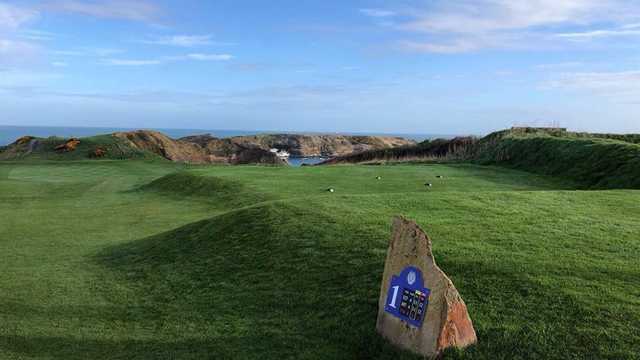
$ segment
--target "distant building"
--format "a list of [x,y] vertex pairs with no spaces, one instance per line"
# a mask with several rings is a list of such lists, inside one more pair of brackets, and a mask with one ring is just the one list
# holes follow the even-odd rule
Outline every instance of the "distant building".
[[511,128],[512,131],[529,132],[536,131],[566,132],[569,130],[567,128],[555,127],[540,127],[520,126],[515,126]]
[[279,157],[285,159],[289,158],[290,157],[290,153],[284,150],[280,150],[276,148],[273,148],[269,151],[275,154]]

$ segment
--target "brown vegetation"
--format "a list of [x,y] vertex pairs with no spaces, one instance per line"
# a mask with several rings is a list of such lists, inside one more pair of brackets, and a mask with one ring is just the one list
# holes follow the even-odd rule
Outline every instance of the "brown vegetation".
[[55,147],[55,151],[62,152],[70,152],[75,151],[77,147],[80,143],[80,140],[76,138],[70,138],[70,139],[66,141],[66,142]]

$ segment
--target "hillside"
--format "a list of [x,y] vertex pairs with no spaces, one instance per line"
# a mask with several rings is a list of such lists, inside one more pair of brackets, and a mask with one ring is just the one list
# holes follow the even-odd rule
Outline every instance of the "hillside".
[[0,160],[20,160],[33,159],[62,160],[98,158],[117,159],[162,158],[176,162],[200,164],[261,164],[282,165],[286,163],[269,150],[273,148],[290,152],[294,156],[336,156],[374,149],[383,149],[414,144],[414,141],[391,137],[364,136],[314,135],[299,135],[291,134],[247,136],[227,138],[216,138],[209,135],[190,136],[179,139],[173,139],[159,132],[146,130],[123,132],[78,139],[42,138],[27,136],[0,150]]
[[575,133],[551,129],[519,128],[492,133],[482,138],[467,137],[448,140],[428,140],[420,144],[392,149],[367,151],[335,158],[322,164],[370,163],[393,162],[472,162],[487,165],[497,165],[511,167],[532,172],[568,178],[580,183],[583,188],[602,189],[621,188],[640,189],[640,144],[635,144],[639,135],[618,135]]
[[131,146],[120,139],[111,135],[100,135],[78,139],[66,139],[54,137],[46,138],[40,138],[29,136],[22,137],[0,151],[0,160],[77,160],[97,158],[109,159],[113,160],[118,159],[151,159],[158,158],[158,154],[139,148]]

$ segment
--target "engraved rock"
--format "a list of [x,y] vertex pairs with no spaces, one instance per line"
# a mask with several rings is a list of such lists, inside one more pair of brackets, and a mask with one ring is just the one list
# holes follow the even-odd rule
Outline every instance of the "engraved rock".
[[[429,358],[437,357],[444,350],[451,347],[463,348],[477,342],[476,334],[469,316],[466,305],[450,279],[436,264],[432,252],[431,241],[415,222],[397,216],[394,220],[392,236],[388,250],[380,296],[377,323],[377,330],[382,336],[395,345]],[[427,308],[424,314],[411,310],[412,303],[415,309]],[[419,302],[425,292],[423,286],[426,291],[428,301]],[[408,280],[400,279],[401,276],[406,276]],[[404,280],[406,288],[401,285]]]

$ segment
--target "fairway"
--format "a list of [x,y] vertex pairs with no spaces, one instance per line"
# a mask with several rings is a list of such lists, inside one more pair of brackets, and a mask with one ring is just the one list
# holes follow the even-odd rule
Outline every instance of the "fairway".
[[401,214],[415,220],[432,237],[437,264],[451,277],[465,301],[478,334],[478,344],[462,351],[447,351],[446,359],[640,359],[640,190],[578,191],[571,181],[503,168],[461,164],[303,167],[231,166],[190,166],[161,161],[104,161],[0,163],[0,359],[418,359],[413,355],[396,350],[375,333],[379,289],[393,215]]

